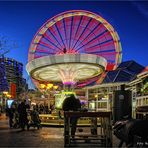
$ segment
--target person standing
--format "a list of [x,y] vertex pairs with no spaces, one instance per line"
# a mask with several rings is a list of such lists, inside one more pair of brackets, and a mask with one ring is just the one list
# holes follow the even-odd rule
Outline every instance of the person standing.
[[12,108],[8,108],[7,107],[6,112],[9,118],[9,127],[12,128],[13,128],[13,124],[14,112],[13,108],[11,107]]
[[19,121],[20,127],[23,129],[21,130],[25,130],[25,126],[28,126],[27,111],[27,107],[28,108],[26,104],[25,105],[25,101],[23,101],[19,104],[18,109],[19,117]]
[[[75,97],[74,94],[72,94],[64,100],[63,103],[62,107],[63,111],[77,111],[81,109],[81,105],[80,100]],[[71,128],[71,134],[72,138],[74,138],[76,130],[77,125],[78,117],[72,117],[70,118]]]

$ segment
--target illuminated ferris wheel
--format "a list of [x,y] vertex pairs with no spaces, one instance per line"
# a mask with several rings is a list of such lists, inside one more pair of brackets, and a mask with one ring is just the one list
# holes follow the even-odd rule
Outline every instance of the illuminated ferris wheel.
[[[100,65],[105,67],[106,70],[112,70],[116,68],[121,61],[122,54],[121,53],[121,47],[119,38],[117,33],[111,25],[104,19],[100,16],[94,13],[88,11],[80,10],[71,10],[73,11],[68,11],[57,15],[48,20],[37,32],[34,37],[32,41],[29,49],[28,58],[28,63],[35,60],[40,59],[44,57],[51,56],[61,56],[66,54],[69,55],[94,55],[91,57],[93,60],[94,56],[98,56],[106,60],[106,65]],[[34,70],[33,68],[29,68],[30,64],[29,63],[27,70],[32,74]],[[93,68],[91,69],[94,75],[88,76],[88,78],[97,75]],[[37,75],[40,76],[37,73],[31,76],[38,80]],[[60,77],[67,73],[61,71],[58,73],[62,73]],[[60,64],[55,62],[50,65],[54,70],[53,64]],[[49,65],[49,63],[44,64],[44,66],[42,64],[42,68]],[[90,65],[90,61],[86,61],[86,65]],[[72,63],[71,60],[68,60],[69,63]],[[52,74],[47,72],[46,76],[47,75]],[[79,75],[74,72],[73,75]],[[70,57],[75,59],[78,57]],[[82,59],[81,63],[85,63]],[[35,69],[41,68],[37,66]],[[65,63],[64,58],[62,63]],[[76,59],[75,63],[79,62]],[[41,60],[36,62],[42,62]],[[72,71],[76,71],[73,68]],[[83,68],[82,64],[80,67]],[[39,79],[40,81],[45,80]],[[51,62],[53,60],[50,58]],[[87,79],[86,75],[85,79]]]

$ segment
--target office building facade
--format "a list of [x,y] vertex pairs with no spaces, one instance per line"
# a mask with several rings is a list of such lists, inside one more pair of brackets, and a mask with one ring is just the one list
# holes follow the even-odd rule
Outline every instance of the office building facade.
[[27,86],[26,81],[27,80],[23,78],[23,64],[15,60],[10,58],[3,57],[1,58],[0,59],[0,92],[6,91],[11,92],[12,87],[11,89],[12,84],[15,84],[16,86],[16,96],[14,97],[17,97],[21,92],[25,90]]

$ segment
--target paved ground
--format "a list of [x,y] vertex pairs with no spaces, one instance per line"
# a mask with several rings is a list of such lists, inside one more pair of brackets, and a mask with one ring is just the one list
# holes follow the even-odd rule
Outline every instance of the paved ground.
[[[16,147],[14,148],[21,147],[32,147],[30,148],[36,147],[47,148],[45,147],[52,148],[63,148],[64,146],[63,129],[64,128],[47,127],[43,127],[43,128],[39,130],[32,128],[28,131],[22,131],[19,129],[9,129],[8,124],[8,120],[4,117],[2,118],[1,116],[0,121],[0,147]],[[116,147],[118,142],[119,142],[118,140],[114,138],[113,143],[113,147]]]

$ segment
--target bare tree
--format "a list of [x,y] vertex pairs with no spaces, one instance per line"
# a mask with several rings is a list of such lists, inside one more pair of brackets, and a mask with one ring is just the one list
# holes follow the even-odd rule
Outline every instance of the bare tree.
[[5,55],[6,54],[11,50],[9,49],[13,49],[18,48],[18,46],[17,42],[16,42],[13,40],[8,39],[8,37],[4,36],[0,36],[0,57]]

